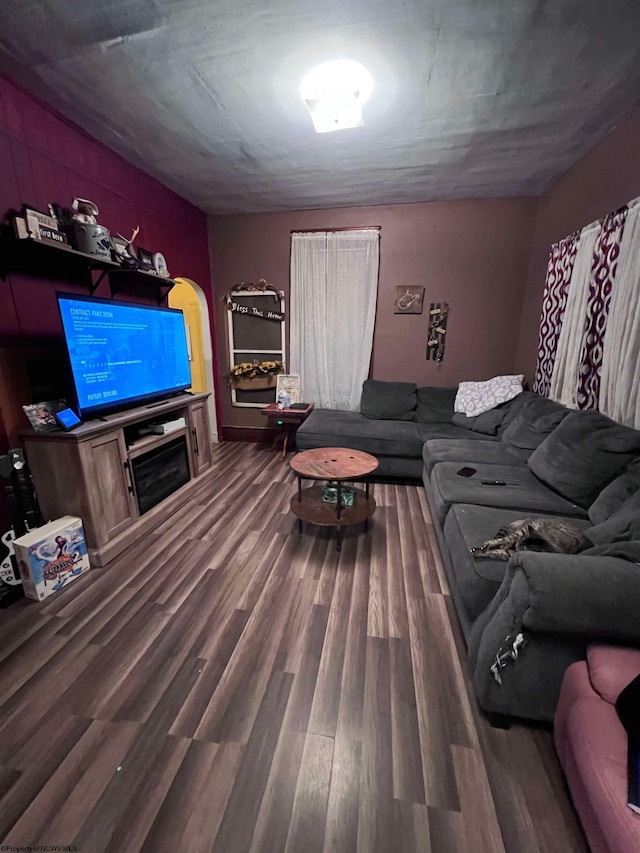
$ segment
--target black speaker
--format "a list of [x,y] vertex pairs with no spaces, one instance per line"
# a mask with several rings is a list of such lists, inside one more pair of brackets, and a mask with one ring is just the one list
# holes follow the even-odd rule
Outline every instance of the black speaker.
[[0,478],[5,496],[8,502],[12,524],[16,537],[23,535],[28,531],[42,525],[43,521],[34,488],[22,449],[18,448],[9,449],[8,455],[0,457]]

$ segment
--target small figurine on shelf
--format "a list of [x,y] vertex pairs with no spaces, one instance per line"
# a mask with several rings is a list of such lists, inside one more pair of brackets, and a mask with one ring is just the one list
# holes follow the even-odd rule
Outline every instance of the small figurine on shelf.
[[118,233],[113,244],[114,251],[116,258],[123,266],[135,269],[139,267],[138,253],[134,245],[134,241],[138,235],[140,230],[139,225],[133,229],[131,238],[129,239]]
[[277,402],[276,404],[278,409],[282,410],[290,408],[291,403],[291,399],[289,395],[284,391],[280,391],[277,396]]
[[78,222],[96,225],[99,212],[97,205],[91,201],[75,197],[72,204],[72,208],[74,211],[73,219]]
[[111,261],[111,240],[109,230],[105,227],[97,224],[98,206],[90,200],[75,197],[72,206],[73,211],[71,232],[70,232],[74,245],[79,251],[106,259]]

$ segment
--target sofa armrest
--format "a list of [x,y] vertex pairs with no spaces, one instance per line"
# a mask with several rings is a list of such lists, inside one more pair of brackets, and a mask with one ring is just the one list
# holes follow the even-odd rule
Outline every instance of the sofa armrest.
[[[585,657],[587,644],[592,639],[606,639],[614,642],[640,644],[640,566],[619,558],[523,552],[512,557],[507,566],[504,579],[493,600],[475,621],[469,639],[469,656],[478,700],[482,708],[491,713],[552,722],[564,673],[572,663]],[[521,632],[524,636],[524,645],[517,651],[516,639]]]
[[511,566],[515,573],[514,582],[520,572],[526,581],[528,602],[522,618],[523,627],[532,631],[602,638],[621,641],[640,640],[640,566],[621,558],[524,552],[513,556]]

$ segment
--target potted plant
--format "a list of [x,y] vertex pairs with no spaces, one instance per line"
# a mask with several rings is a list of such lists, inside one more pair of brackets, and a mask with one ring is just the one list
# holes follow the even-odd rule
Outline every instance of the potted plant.
[[234,388],[242,390],[261,390],[276,387],[277,375],[284,372],[284,366],[282,362],[277,360],[265,361],[242,362],[233,366],[230,373],[230,383]]

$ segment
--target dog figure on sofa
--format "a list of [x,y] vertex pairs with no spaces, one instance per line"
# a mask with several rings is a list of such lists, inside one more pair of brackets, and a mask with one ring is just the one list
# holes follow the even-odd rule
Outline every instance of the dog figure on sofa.
[[555,553],[574,554],[581,550],[583,538],[572,525],[560,519],[546,518],[528,518],[513,522],[501,528],[494,537],[478,547],[471,548],[470,552],[475,555],[497,560],[507,560],[515,553],[522,550]]

